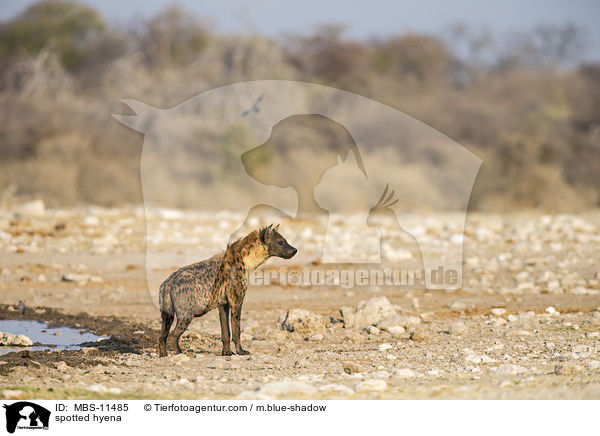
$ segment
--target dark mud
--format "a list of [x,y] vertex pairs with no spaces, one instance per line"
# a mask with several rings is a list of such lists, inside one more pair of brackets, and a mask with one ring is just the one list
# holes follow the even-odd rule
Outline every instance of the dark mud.
[[146,326],[111,316],[94,317],[82,312],[75,314],[66,314],[52,308],[44,307],[27,308],[26,312],[22,315],[13,305],[0,305],[0,319],[15,320],[32,320],[44,322],[51,327],[69,327],[88,331],[97,335],[108,338],[97,342],[85,342],[80,345],[85,348],[78,350],[25,350],[17,352],[13,352],[0,356],[0,375],[7,375],[16,366],[32,367],[51,366],[61,361],[72,367],[86,367],[104,363],[108,360],[112,360],[121,353],[130,353],[141,354],[145,348],[155,348],[158,331],[150,329]]

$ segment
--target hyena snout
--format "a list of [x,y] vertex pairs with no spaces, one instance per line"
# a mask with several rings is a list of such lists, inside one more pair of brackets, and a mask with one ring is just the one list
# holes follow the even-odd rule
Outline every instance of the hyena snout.
[[285,259],[289,259],[293,257],[297,252],[297,249],[286,243],[286,246],[283,253],[279,256]]
[[286,240],[282,238],[279,240],[274,242],[269,245],[269,255],[279,257],[285,259],[289,259],[293,257],[297,253],[297,249],[290,245]]

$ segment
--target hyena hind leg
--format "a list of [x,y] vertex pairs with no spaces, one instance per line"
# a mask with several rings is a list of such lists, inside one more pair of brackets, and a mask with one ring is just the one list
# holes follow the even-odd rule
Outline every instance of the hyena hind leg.
[[187,329],[193,318],[185,319],[178,317],[176,326],[171,334],[175,345],[175,349],[178,354],[182,353],[179,342],[180,338],[185,331]]
[[174,319],[174,315],[168,313],[164,311],[161,311],[162,323],[161,331],[159,339],[159,357],[165,357],[167,354],[167,346],[166,344],[170,329]]

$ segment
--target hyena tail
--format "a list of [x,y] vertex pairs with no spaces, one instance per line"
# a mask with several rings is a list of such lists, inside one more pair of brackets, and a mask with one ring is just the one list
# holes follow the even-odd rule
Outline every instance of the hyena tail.
[[165,286],[161,286],[159,293],[159,307],[161,312],[165,312],[171,315],[175,315],[175,310],[173,302],[171,296],[170,289]]

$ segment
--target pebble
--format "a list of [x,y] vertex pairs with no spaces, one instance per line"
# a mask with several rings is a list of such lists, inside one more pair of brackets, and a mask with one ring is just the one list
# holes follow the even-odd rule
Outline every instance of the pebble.
[[321,333],[316,333],[307,338],[308,341],[320,341],[324,339],[324,335]]
[[414,330],[410,332],[410,339],[413,341],[418,342],[425,341],[429,339],[429,334],[426,332],[422,330]]
[[383,343],[378,346],[379,351],[385,351],[390,349],[394,347],[391,344],[387,343]]
[[84,285],[90,281],[91,277],[89,274],[68,273],[68,274],[63,275],[61,279],[64,282],[75,282],[79,284],[80,285]]
[[349,374],[353,374],[366,372],[366,368],[362,365],[358,364],[354,362],[344,362],[343,365],[343,369],[345,373]]

